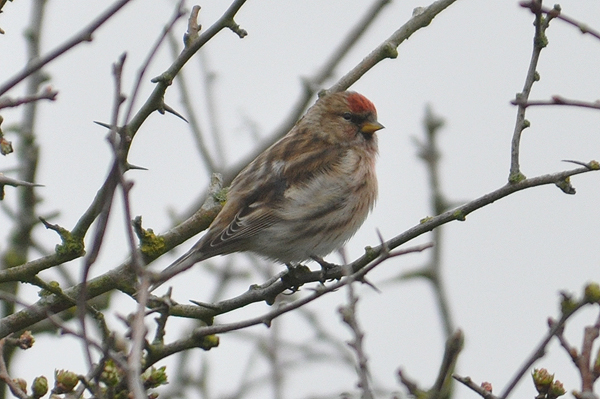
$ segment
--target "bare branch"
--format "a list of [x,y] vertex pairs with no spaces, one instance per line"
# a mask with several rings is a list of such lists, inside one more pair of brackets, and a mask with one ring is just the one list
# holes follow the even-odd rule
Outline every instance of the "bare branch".
[[142,65],[138,71],[137,77],[132,92],[129,97],[129,104],[123,118],[123,123],[124,125],[128,123],[134,107],[141,84],[145,75],[145,73],[151,62],[154,58],[158,50],[167,36],[172,30],[175,24],[185,13],[183,8],[184,0],[180,0],[177,4],[173,15],[170,20],[164,28],[161,34],[150,51]]
[[558,105],[579,107],[583,108],[600,109],[600,101],[590,102],[585,101],[568,99],[557,95],[553,95],[550,100],[540,100],[524,101],[523,99],[519,98],[511,101],[511,104],[526,108],[533,106],[541,106]]
[[374,396],[370,384],[371,375],[368,366],[368,359],[363,347],[364,333],[361,328],[356,317],[356,305],[359,299],[354,292],[353,283],[347,284],[348,299],[348,304],[339,308],[338,311],[342,316],[342,321],[349,327],[353,334],[353,340],[347,343],[354,351],[357,359],[356,371],[359,378],[358,386],[361,391],[361,398],[366,399],[372,399]]
[[[269,327],[272,321],[276,318],[284,314],[299,308],[311,302],[324,295],[335,291],[344,286],[363,279],[366,274],[389,258],[404,255],[408,253],[420,252],[431,247],[431,243],[420,246],[412,247],[405,250],[392,252],[379,258],[375,261],[363,268],[349,275],[345,275],[349,268],[344,268],[344,274],[339,277],[338,281],[327,286],[321,286],[313,290],[312,294],[289,303],[283,304],[263,315],[238,322],[200,327],[194,330],[190,336],[184,339],[177,341],[176,346],[184,349],[202,342],[206,343],[203,339],[218,334],[242,329],[251,326],[263,324]],[[208,309],[200,307],[194,307],[177,305],[174,307],[188,312],[186,316],[190,317],[193,312],[197,318],[201,320],[205,318],[209,314],[215,315],[215,307]],[[152,364],[162,359],[150,348],[151,355],[146,364],[148,367]],[[252,291],[260,291],[264,288],[269,287],[258,287],[254,286],[245,294],[233,300],[237,301],[243,296],[249,293],[252,295]],[[310,272],[305,275],[321,275],[321,281],[323,281],[322,272]],[[292,287],[283,284],[281,292]],[[171,315],[177,315],[175,309],[169,309]],[[280,280],[272,285],[277,285],[282,281]],[[198,316],[204,312],[204,317]]]
[[483,399],[500,399],[490,391],[482,384],[481,386],[474,383],[470,377],[462,377],[457,375],[453,375],[454,379],[455,379],[471,389],[472,390],[480,395]]
[[10,389],[13,394],[17,397],[21,399],[30,399],[28,395],[24,392],[16,381],[11,378],[8,372],[4,358],[3,353],[4,353],[5,339],[0,339],[0,381],[3,381]]
[[29,76],[38,71],[47,64],[65,53],[77,45],[83,42],[87,42],[91,41],[94,32],[131,0],[119,0],[109,8],[80,32],[50,52],[45,56],[38,59],[31,60],[23,70],[3,84],[0,88],[0,96],[4,94],[9,90]]
[[397,47],[414,33],[418,30],[429,25],[436,16],[457,0],[437,0],[427,7],[416,9],[412,18],[375,49],[350,71],[346,74],[327,90],[328,93],[343,91],[347,89],[377,64],[383,60],[389,58],[396,58],[398,55]]
[[[508,181],[512,183],[517,182],[526,177],[520,172],[519,158],[520,144],[522,132],[531,124],[525,119],[526,107],[520,104],[527,103],[532,87],[535,81],[539,80],[539,75],[537,71],[537,67],[542,49],[546,47],[547,43],[546,31],[553,16],[549,14],[547,19],[543,19],[541,9],[535,8],[534,12],[535,16],[534,26],[535,30],[533,41],[533,48],[529,66],[526,76],[523,90],[517,94],[517,100],[518,107],[516,120],[512,139],[511,150],[511,158],[510,171]],[[541,7],[541,0],[533,0],[532,4]]]
[[563,312],[559,320],[550,322],[550,328],[546,335],[534,350],[530,356],[517,371],[500,396],[500,398],[507,398],[524,375],[528,373],[534,363],[544,355],[547,346],[552,338],[557,334],[561,333],[567,320],[587,303],[584,302],[581,302],[574,304],[572,308],[567,312]]
[[17,107],[21,105],[42,100],[46,100],[55,101],[59,91],[54,90],[48,86],[46,89],[41,92],[37,94],[21,97],[14,99],[5,96],[5,97],[0,98],[0,109],[4,108]]
[[596,38],[596,39],[600,39],[600,32],[597,31],[591,28],[586,24],[578,21],[574,19],[563,14],[559,5],[558,9],[555,5],[553,8],[544,7],[534,1],[523,1],[518,4],[525,8],[529,8],[532,12],[541,11],[541,12],[554,17],[574,26],[580,30],[584,34],[589,34]]

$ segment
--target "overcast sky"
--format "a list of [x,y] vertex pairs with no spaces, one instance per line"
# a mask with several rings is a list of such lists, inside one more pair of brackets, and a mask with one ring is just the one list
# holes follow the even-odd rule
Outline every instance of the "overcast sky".
[[[373,100],[385,130],[379,131],[380,155],[378,163],[380,194],[376,209],[347,247],[349,260],[361,255],[365,246],[378,244],[376,228],[387,240],[431,215],[425,166],[417,159],[413,137],[423,137],[422,121],[427,103],[447,122],[440,136],[442,189],[449,199],[461,204],[502,186],[507,180],[516,108],[509,103],[522,88],[531,53],[533,15],[514,0],[460,0],[400,46],[398,59],[382,61],[351,88]],[[455,324],[465,332],[466,341],[457,372],[479,381],[490,381],[498,394],[547,331],[546,318],[558,316],[559,290],[580,292],[587,281],[600,281],[600,206],[600,176],[590,173],[572,178],[577,194],[569,197],[552,185],[519,192],[444,227],[443,272]],[[227,159],[233,163],[249,152],[257,137],[267,137],[286,117],[302,91],[301,78],[313,76],[371,2],[281,0],[268,2],[248,1],[235,19],[249,34],[244,40],[225,30],[203,48],[204,65],[214,72],[216,115]],[[103,129],[91,122],[111,120],[113,89],[111,64],[127,51],[124,84],[128,93],[137,70],[174,8],[174,1],[132,2],[94,35],[94,40],[78,47],[45,68],[59,94],[57,103],[42,103],[36,131],[42,149],[38,180],[43,184],[39,214],[60,213],[53,221],[70,230],[91,201],[106,175],[111,157]],[[384,387],[397,390],[396,371],[399,366],[427,388],[433,382],[442,356],[443,333],[430,286],[424,280],[387,285],[390,278],[427,262],[428,253],[389,260],[373,272],[370,278],[383,292],[360,286],[359,318],[366,332],[365,343],[373,373]],[[206,187],[209,175],[199,158],[186,123],[172,116],[155,114],[148,119],[135,138],[129,160],[150,170],[131,172],[133,213],[143,216],[144,225],[160,233],[171,226],[170,211],[184,211]],[[600,158],[600,111],[563,107],[539,107],[527,111],[531,127],[522,135],[521,169],[528,178],[569,168],[564,159],[587,161]],[[549,46],[543,51],[538,69],[541,79],[534,87],[531,99],[547,99],[554,94],[587,101],[597,101],[600,84],[600,41],[561,21],[553,21],[548,32]],[[42,43],[43,53],[64,42],[106,7],[108,2],[63,0],[48,2]],[[29,1],[7,3],[0,18],[0,75],[3,80],[23,68],[25,54],[22,34],[29,18]],[[410,18],[413,8],[429,4],[413,0],[392,2],[341,64],[329,86]],[[35,347],[22,357],[13,373],[28,379],[41,374],[51,376],[55,367],[85,373],[82,358],[64,356],[64,347],[40,336]],[[299,398],[311,394],[333,394],[354,389],[356,375],[328,367],[297,371],[288,381],[288,397]],[[221,346],[208,354],[212,360],[229,360],[214,371],[214,393],[228,393],[223,383],[242,371],[237,356],[244,343],[233,334],[221,335]],[[120,263],[127,256],[122,217],[118,211],[111,220],[109,239],[92,274],[97,275]],[[553,343],[547,357],[535,365],[553,371],[569,390],[581,388],[577,373],[562,348]],[[199,267],[172,280],[177,300],[206,300],[207,290]],[[344,290],[310,305],[337,335],[349,339],[335,309],[347,299]],[[593,0],[567,0],[560,3],[565,14],[599,29],[600,2]],[[184,70],[204,128],[209,130],[198,56]],[[170,65],[170,50],[165,46],[152,64],[139,94],[143,100],[154,86],[148,81]],[[582,313],[566,330],[573,345],[581,345],[582,326],[595,323],[598,309]],[[205,28],[221,15],[228,2],[203,1],[200,19]],[[59,242],[55,233],[38,228],[34,235],[49,251]],[[283,333],[304,340],[301,331],[288,315],[280,320]],[[222,323],[262,313],[266,305],[218,318]],[[166,102],[182,112],[178,91],[175,85],[167,93]],[[5,243],[11,221],[0,212],[0,243]],[[19,121],[21,110],[2,110],[5,126]],[[527,378],[515,396],[534,397],[533,386]],[[0,171],[8,171],[15,163],[15,155],[1,159]],[[6,187],[6,205],[13,208],[17,191]],[[120,315],[134,308],[131,300],[121,297]],[[35,290],[24,286],[24,300],[36,301]],[[174,30],[179,42],[186,28],[183,19]],[[457,387],[458,397],[477,397],[465,388]],[[31,362],[35,356],[57,356],[50,362]],[[239,284],[229,296],[243,293],[248,284]],[[166,266],[174,257],[164,256],[155,268]],[[9,93],[15,97],[25,90],[22,84]],[[111,313],[109,320],[115,329],[120,324]],[[412,244],[428,242],[429,236],[423,236]],[[80,259],[68,265],[77,271]],[[66,337],[60,343],[79,345]],[[182,244],[179,254],[194,243]],[[333,382],[329,373],[340,374]],[[264,333],[262,325],[252,331]]]

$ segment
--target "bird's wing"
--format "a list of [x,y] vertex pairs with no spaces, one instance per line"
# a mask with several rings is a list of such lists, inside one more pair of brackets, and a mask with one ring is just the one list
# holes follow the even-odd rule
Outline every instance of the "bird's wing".
[[[219,231],[204,244],[213,250],[219,250],[220,253],[225,253],[250,249],[245,247],[243,242],[258,234],[263,230],[277,223],[280,219],[275,213],[257,203],[253,203],[241,209],[234,217],[224,230]],[[242,245],[242,247],[237,246]]]
[[205,258],[216,255],[252,249],[252,237],[274,225],[283,221],[306,221],[340,206],[339,201],[347,187],[344,181],[336,181],[332,184],[332,178],[324,179],[325,175],[336,174],[337,168],[344,167],[343,160],[348,150],[341,146],[331,145],[315,145],[315,137],[293,131],[258,157],[240,173],[232,183],[225,205],[203,238],[196,244],[195,249],[202,252]]

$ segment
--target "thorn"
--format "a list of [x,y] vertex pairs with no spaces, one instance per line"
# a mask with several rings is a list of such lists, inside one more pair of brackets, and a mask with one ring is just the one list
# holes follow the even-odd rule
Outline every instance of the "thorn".
[[18,186],[33,187],[43,187],[43,185],[20,180],[11,178],[4,175],[4,174],[0,173],[0,185],[8,185],[16,187]]
[[57,224],[52,224],[50,223],[42,217],[41,216],[37,218],[41,221],[45,228],[56,232],[60,235],[63,233],[64,229],[60,226]]
[[370,287],[378,293],[381,294],[382,292],[381,290],[377,288],[374,284],[369,281],[364,277],[359,280],[360,281]]
[[148,169],[144,167],[131,164],[127,162],[125,166],[126,168],[126,170],[143,170],[147,171]]
[[377,228],[376,227],[376,231],[378,238],[379,238],[382,249],[382,255],[386,256],[389,255],[390,250],[382,235],[379,229]]
[[582,166],[589,168],[591,168],[590,167],[589,163],[573,160],[562,160],[562,162],[571,163]]
[[163,107],[164,111],[166,111],[178,117],[187,123],[189,123],[186,118],[185,118],[180,114],[174,110],[174,109],[167,105],[168,104],[163,103]]
[[110,129],[114,128],[109,124],[108,124],[101,122],[97,121],[93,121],[93,123],[94,123],[101,126],[106,128],[110,130]]

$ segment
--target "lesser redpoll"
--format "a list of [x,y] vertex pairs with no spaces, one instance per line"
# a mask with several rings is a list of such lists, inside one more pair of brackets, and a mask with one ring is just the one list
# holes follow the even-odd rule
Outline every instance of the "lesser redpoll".
[[231,184],[225,205],[213,221],[205,235],[189,251],[158,275],[153,288],[198,262],[214,256],[236,252],[249,251],[278,262],[290,264],[324,256],[341,247],[352,237],[365,220],[377,197],[377,185],[375,162],[378,150],[376,132],[384,127],[377,120],[376,110],[372,102],[357,92],[346,91],[322,96],[306,113],[286,135],[262,153],[238,174]]

